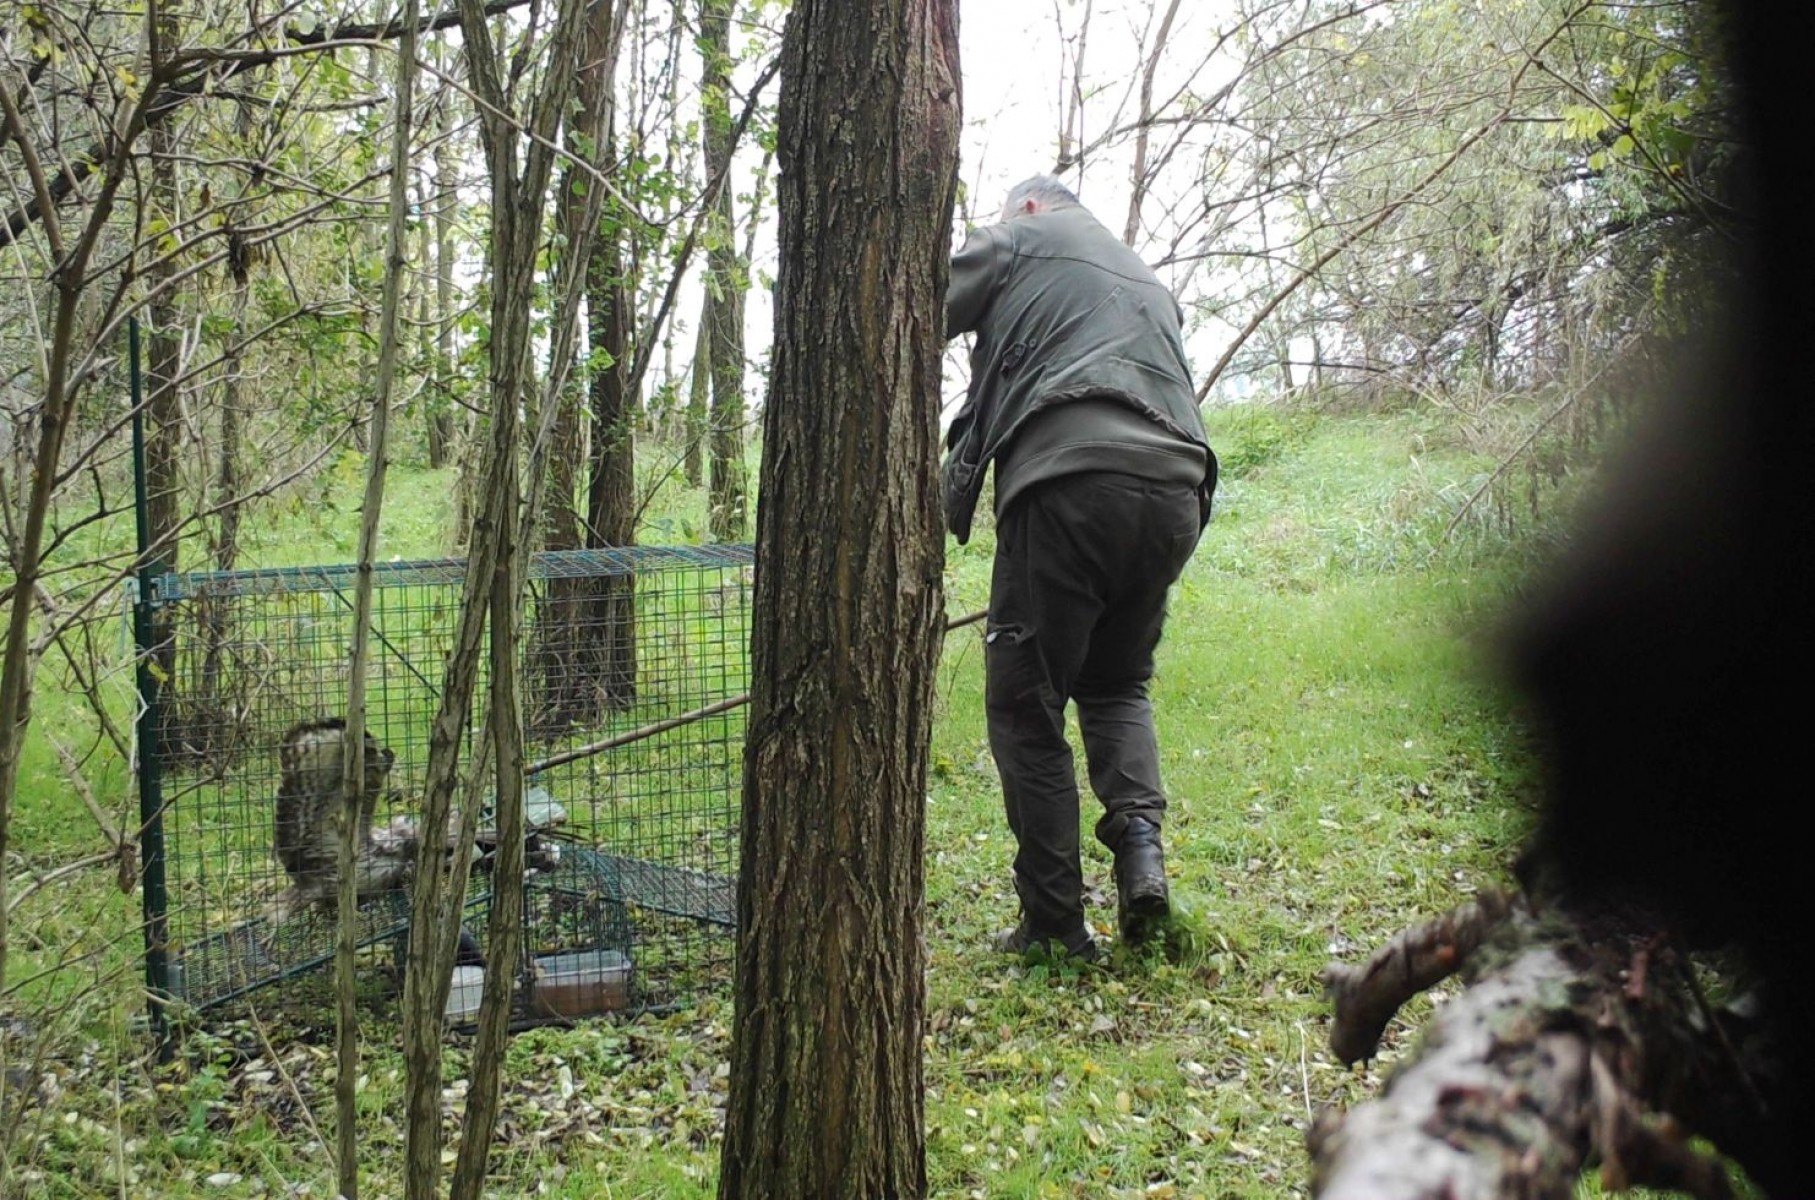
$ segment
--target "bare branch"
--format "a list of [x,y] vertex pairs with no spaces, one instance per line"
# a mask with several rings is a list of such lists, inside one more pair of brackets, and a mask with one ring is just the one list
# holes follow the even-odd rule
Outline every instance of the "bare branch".
[[[134,143],[141,132],[165,122],[190,101],[204,95],[227,80],[271,65],[293,53],[330,51],[339,46],[389,40],[402,36],[400,21],[379,24],[345,23],[326,30],[302,31],[291,25],[284,33],[294,48],[278,48],[238,53],[206,49],[185,50],[174,55],[166,66],[169,83],[156,90],[156,102],[142,110],[120,136],[102,139],[81,152],[29,202],[13,210],[0,225],[0,246],[9,245],[53,208],[67,200],[83,182]],[[451,10],[424,19],[417,28],[428,32],[458,25],[459,12]],[[486,16],[509,12],[530,0],[491,0],[481,7]]]

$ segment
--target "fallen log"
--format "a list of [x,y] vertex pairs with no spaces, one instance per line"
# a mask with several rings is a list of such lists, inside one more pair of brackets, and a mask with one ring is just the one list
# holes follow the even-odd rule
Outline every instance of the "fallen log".
[[1441,1005],[1415,1048],[1390,1076],[1379,1095],[1346,1113],[1323,1113],[1309,1134],[1314,1194],[1327,1200],[1571,1198],[1583,1170],[1598,1160],[1603,1186],[1614,1191],[1638,1185],[1672,1189],[1707,1200],[1733,1196],[1724,1164],[1690,1145],[1691,1131],[1706,1136],[1740,1164],[1769,1152],[1769,1115],[1756,1075],[1771,1058],[1758,1028],[1710,1009],[1687,959],[1640,921],[1535,913],[1522,901],[1495,895],[1398,937],[1360,968],[1334,967],[1325,975],[1334,1006],[1331,1043],[1345,1063],[1374,1056],[1380,1034],[1404,1000],[1457,971],[1468,983],[1459,996]]

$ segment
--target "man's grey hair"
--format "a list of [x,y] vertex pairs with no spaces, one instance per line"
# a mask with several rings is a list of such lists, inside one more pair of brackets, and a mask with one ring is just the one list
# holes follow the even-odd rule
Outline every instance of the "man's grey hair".
[[1034,200],[1044,208],[1075,206],[1081,203],[1075,194],[1056,178],[1050,175],[1036,175],[1014,186],[1009,192],[1004,204],[1003,219],[1008,220],[1018,215],[1027,201]]

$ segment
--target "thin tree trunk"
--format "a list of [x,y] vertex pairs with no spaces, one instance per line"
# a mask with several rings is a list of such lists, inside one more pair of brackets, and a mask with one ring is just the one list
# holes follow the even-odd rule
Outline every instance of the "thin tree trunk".
[[[547,546],[558,551],[629,542],[633,500],[625,497],[610,519],[617,541],[602,544],[594,535],[601,488],[615,502],[619,494],[608,485],[621,452],[627,464],[634,454],[634,431],[624,398],[624,376],[629,367],[623,318],[625,301],[619,252],[623,234],[617,214],[607,213],[597,186],[572,171],[563,183],[559,219],[567,234],[569,257],[563,264],[564,275],[587,295],[588,373],[563,389],[562,408],[556,417],[550,459]],[[553,737],[570,728],[593,724],[608,707],[628,707],[634,695],[635,661],[632,652],[626,679],[621,650],[626,637],[634,648],[634,626],[615,627],[613,597],[625,590],[617,581],[594,578],[548,579],[539,607],[529,669],[537,700],[528,720],[533,735]],[[614,161],[612,87],[622,28],[622,8],[602,3],[590,12],[586,68],[580,81],[580,125],[569,147],[607,165]],[[584,517],[579,508],[579,480],[586,465],[591,471]],[[590,456],[585,411],[591,407]],[[579,403],[584,389],[590,394],[590,406]]]
[[518,414],[533,383],[530,365],[537,251],[560,123],[580,72],[584,0],[560,0],[549,25],[546,74],[527,121],[514,121],[481,0],[459,0],[466,63],[478,104],[482,139],[491,180],[491,429],[456,634],[431,735],[405,986],[404,1043],[407,1076],[406,1195],[412,1200],[430,1200],[440,1194],[442,1025],[460,925],[467,856],[475,826],[469,806],[450,868],[445,852],[451,807],[481,652],[489,624],[492,660],[488,736],[495,754],[499,854],[493,877],[491,941],[471,1086],[453,1182],[454,1200],[479,1196],[498,1108],[498,1066],[508,1021],[522,929],[522,719],[516,698],[517,605],[522,582]]
[[684,471],[688,484],[696,488],[704,482],[703,447],[709,435],[710,420],[709,409],[711,378],[711,296],[709,288],[702,300],[689,386],[689,400],[686,408],[683,435],[685,439]]
[[241,455],[242,425],[245,410],[244,381],[245,318],[249,295],[249,277],[243,269],[236,271],[231,306],[230,348],[225,356],[220,422],[220,445],[214,492],[219,512],[219,524],[211,565],[215,571],[231,571],[237,566],[240,529],[244,512],[240,494],[243,482]]
[[381,295],[375,387],[369,419],[368,466],[359,531],[347,707],[344,792],[340,816],[335,981],[337,1006],[336,1142],[338,1191],[343,1200],[358,1200],[357,1086],[360,1058],[356,979],[356,950],[359,932],[356,860],[362,836],[361,798],[365,777],[366,696],[376,557],[387,467],[389,414],[400,352],[399,324],[408,247],[408,182],[412,173],[410,146],[413,131],[417,33],[421,0],[404,0],[397,57],[388,205],[390,214]]
[[[604,209],[588,248],[584,274],[589,316],[588,335],[592,361],[603,365],[588,377],[591,413],[589,476],[584,544],[592,549],[635,544],[635,473],[636,429],[640,406],[632,376],[632,267],[624,262],[625,242],[631,240],[623,213],[613,204]],[[626,707],[635,696],[634,613],[622,604],[629,593],[608,583],[596,620],[607,625],[601,663],[604,697],[613,706]],[[612,99],[612,82],[625,25],[622,5],[615,20],[600,24],[597,15],[592,31],[596,56],[604,59],[604,70],[590,82],[593,96],[589,109],[600,114],[596,124],[604,164],[616,163],[618,135],[616,109]],[[647,354],[647,347],[637,346],[635,354]]]
[[[528,672],[535,698],[527,718],[532,737],[552,737],[577,724],[588,724],[596,708],[590,702],[592,666],[588,660],[585,594],[593,580],[559,577],[547,580],[538,602]],[[579,503],[580,481],[587,454],[587,422],[581,399],[587,380],[571,378],[560,397],[549,399],[560,407],[552,419],[543,545],[554,551],[576,550],[586,545]],[[584,204],[570,171],[559,188],[557,221],[570,241]],[[596,312],[588,315],[589,331],[600,321]],[[595,361],[588,374],[599,371]]]
[[923,1026],[923,809],[934,669],[941,626],[943,537],[936,477],[943,310],[959,129],[956,0],[800,0],[784,33],[780,144],[780,287],[772,385],[766,412],[753,639],[752,707],[745,756],[732,1065],[720,1197],[923,1195],[926,1188],[921,1065]]
[[[495,806],[499,842],[493,867],[494,885],[488,921],[488,965],[471,1067],[468,1103],[450,1189],[450,1200],[482,1200],[500,1094],[501,1073],[523,936],[525,850],[523,815],[524,787],[523,725],[518,686],[519,604],[522,574],[521,526],[514,519],[503,522],[487,599],[490,642],[489,721],[494,747]],[[514,517],[521,491],[514,454],[503,465],[503,495]]]
[[[476,412],[465,414],[456,424],[452,453],[455,467],[453,548],[457,553],[469,549],[468,541],[485,505],[478,491],[483,473],[483,416]],[[445,139],[437,150],[437,176],[446,199],[437,215],[437,236],[443,257],[438,269],[438,290],[445,318],[451,314],[453,256],[452,207],[458,204],[458,162],[451,145]],[[456,377],[452,324],[443,319],[440,361],[444,393],[451,407]],[[451,76],[469,59],[459,54],[448,67]],[[463,40],[470,35],[463,30]]]
[[[437,194],[434,199],[436,344],[434,401],[431,407],[431,467],[441,468],[458,457],[457,443],[459,426],[454,399],[454,292],[453,285],[454,251],[453,220],[458,197],[454,155],[451,136],[453,89],[446,89],[437,108],[437,140],[435,156],[435,184]],[[443,60],[444,40],[437,39],[436,59],[438,66]]]
[[[184,285],[177,280],[178,257],[175,253],[158,252],[145,271],[146,284],[153,297],[148,307],[144,459],[147,529],[153,560],[161,571],[175,571],[179,568],[182,495],[182,462],[186,437],[182,409],[183,336],[180,298]],[[189,730],[198,714],[188,688],[176,673],[175,643],[167,620],[153,617],[151,653],[162,691],[160,742],[167,747],[187,747],[196,739]],[[152,210],[167,229],[179,225],[181,200],[176,169],[176,121],[160,122],[149,134]],[[181,33],[174,3],[158,3],[148,16],[165,54],[174,53]]]
[[[610,367],[594,375],[591,382],[592,433],[586,545],[595,548],[636,545],[636,498],[635,473],[637,397],[629,388],[631,300],[624,282],[621,224],[614,220],[594,245],[588,271],[588,289],[593,316],[593,357],[610,360]],[[598,683],[601,698],[610,707],[627,708],[635,701],[637,672],[634,576],[602,581],[588,621],[596,631]]]
[[440,399],[434,390],[432,373],[435,354],[433,327],[432,297],[435,250],[433,225],[427,215],[435,200],[428,171],[424,168],[416,172],[416,212],[421,214],[416,255],[420,268],[412,275],[410,301],[414,305],[416,325],[414,350],[418,400],[424,418],[423,431],[426,458],[431,469],[443,465],[446,458],[446,430],[440,420],[442,413]]
[[[146,484],[150,540],[166,570],[176,571],[179,561],[177,536],[182,493],[180,464],[183,452],[184,430],[181,408],[182,340],[179,286],[174,282],[178,263],[175,255],[159,254],[146,272],[147,287],[156,294],[148,310]],[[173,228],[180,218],[175,156],[176,138],[171,122],[160,123],[150,134],[152,193],[157,217]],[[178,34],[172,5],[160,5],[155,14],[166,45],[174,48]],[[166,688],[175,683],[168,673],[172,663],[166,647],[160,647],[160,665],[166,672]]]
[[[235,256],[230,329],[223,357],[223,378],[221,390],[218,460],[213,484],[214,504],[220,513],[210,556],[211,569],[228,572],[237,566],[239,534],[242,518],[242,423],[245,408],[244,381],[245,316],[249,293],[249,281],[243,256]],[[188,730],[196,752],[209,762],[224,748],[225,720],[231,698],[223,696],[226,648],[233,628],[229,601],[205,594],[198,601],[205,641],[199,685],[194,700]]]
[[1152,105],[1155,76],[1169,37],[1181,0],[1170,0],[1153,45],[1144,64],[1141,78],[1134,157],[1131,172],[1131,192],[1123,239],[1126,245],[1133,247],[1140,231],[1141,213],[1151,181],[1148,160],[1150,137],[1154,114]]
[[708,200],[717,229],[708,247],[707,286],[712,299],[707,311],[712,388],[710,454],[709,527],[715,541],[742,541],[747,531],[747,486],[743,432],[745,417],[742,389],[744,372],[744,294],[747,286],[746,269],[736,250],[734,192],[729,175],[734,143],[729,103],[731,60],[730,23],[734,0],[701,0],[699,49],[702,57],[702,133],[707,179],[717,181],[717,190]]

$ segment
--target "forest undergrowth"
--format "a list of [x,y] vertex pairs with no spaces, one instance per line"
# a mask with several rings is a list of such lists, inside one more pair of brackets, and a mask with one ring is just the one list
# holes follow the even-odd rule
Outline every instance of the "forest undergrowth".
[[[1329,960],[1357,961],[1405,925],[1506,881],[1535,803],[1529,746],[1489,671],[1492,629],[1554,521],[1507,530],[1481,511],[1453,518],[1497,463],[1418,413],[1312,417],[1249,406],[1211,413],[1210,434],[1226,465],[1215,518],[1174,596],[1154,691],[1168,792],[1167,854],[1182,918],[1165,948],[1113,951],[1103,966],[1020,965],[990,952],[990,934],[1015,919],[1008,867],[1012,853],[983,729],[979,629],[956,630],[944,649],[927,805],[925,1085],[929,1179],[936,1197],[1257,1196],[1306,1195],[1304,1133],[1319,1108],[1364,1100],[1430,1008],[1420,999],[1396,1020],[1371,1071],[1346,1071],[1329,1055],[1319,973]],[[157,1065],[142,1027],[137,902],[113,867],[97,863],[47,882],[21,906],[5,1014],[0,1194],[20,1197],[333,1196],[333,1015],[326,976],[260,992],[187,1030],[172,1064]],[[679,1011],[524,1031],[511,1042],[495,1177],[498,1195],[656,1197],[712,1195],[728,1070],[729,990]],[[125,768],[100,751],[81,761],[86,800],[41,735],[25,763],[16,839],[28,879],[94,853],[89,801],[122,822],[135,806]],[[401,1195],[403,1066],[394,989],[377,969],[363,982],[362,1196]],[[260,542],[286,563],[341,557],[353,501],[294,505],[275,517]],[[395,481],[385,556],[445,554],[442,481],[427,474]],[[948,614],[983,606],[992,547],[987,528],[967,547],[948,547]],[[1114,933],[1110,856],[1088,836],[1095,802],[1086,799],[1084,846],[1090,919]],[[74,754],[93,720],[73,697],[42,690],[38,722]],[[646,529],[697,529],[698,497],[679,495],[650,507]],[[449,1131],[461,1106],[470,1042],[456,1033],[446,1043]]]

